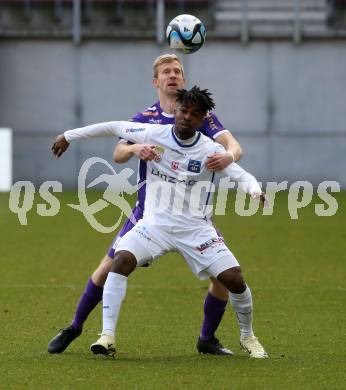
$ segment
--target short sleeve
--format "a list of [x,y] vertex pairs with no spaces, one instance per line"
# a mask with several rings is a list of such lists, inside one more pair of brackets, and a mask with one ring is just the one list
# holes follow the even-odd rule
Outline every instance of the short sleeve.
[[217,117],[213,112],[208,112],[206,116],[200,129],[198,129],[201,133],[212,139],[214,139],[218,136],[223,133],[228,132],[225,128],[221,123]]
[[131,118],[131,122],[147,123],[148,121],[145,117],[142,112],[139,112]]

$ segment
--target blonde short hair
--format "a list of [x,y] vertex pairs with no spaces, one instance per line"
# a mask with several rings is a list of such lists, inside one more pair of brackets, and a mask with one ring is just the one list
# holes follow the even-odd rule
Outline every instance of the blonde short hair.
[[184,71],[182,63],[178,57],[174,54],[163,54],[156,58],[153,64],[153,77],[156,78],[158,77],[158,67],[163,64],[168,63],[174,62],[175,61],[179,63],[182,73],[183,77],[184,75]]

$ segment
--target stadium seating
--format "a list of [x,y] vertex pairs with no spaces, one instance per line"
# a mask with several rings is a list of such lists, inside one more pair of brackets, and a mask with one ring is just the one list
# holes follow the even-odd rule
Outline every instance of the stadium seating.
[[342,28],[346,28],[346,0],[327,0],[327,21],[329,25],[330,26],[337,29]]
[[[156,28],[156,8],[157,0],[82,0],[78,1],[70,0],[0,0],[0,36],[6,37],[49,38],[64,38],[71,37],[73,26],[76,22],[76,15],[73,10],[78,6],[78,22],[84,38],[122,38],[151,39],[155,38]],[[164,23],[181,13],[191,13],[202,19],[207,26],[211,25],[214,1],[210,0],[164,0],[165,12]]]
[[[253,38],[279,38],[292,39],[297,42],[304,38],[330,38],[346,36],[345,21],[346,0],[187,0],[163,0],[164,8],[164,23],[181,13],[191,13],[202,19],[207,26],[208,32],[208,39],[239,38],[246,42]],[[69,38],[72,34],[73,27],[76,23],[76,15],[73,11],[77,3],[80,8],[78,21],[83,39],[94,38],[117,38],[155,39],[157,31],[156,8],[157,0],[0,0],[0,36],[6,37],[49,38]]]
[[236,37],[240,34],[246,35],[247,38],[252,37],[256,38],[279,37],[286,38],[290,37],[299,40],[303,37],[317,38],[334,36],[334,32],[328,26],[326,22],[327,18],[327,0],[219,0],[215,8],[215,26],[217,26],[216,35],[227,37]]

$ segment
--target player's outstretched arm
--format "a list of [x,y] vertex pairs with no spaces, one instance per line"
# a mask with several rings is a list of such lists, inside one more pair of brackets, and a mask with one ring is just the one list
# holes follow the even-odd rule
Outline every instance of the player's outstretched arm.
[[264,206],[268,208],[268,203],[265,194],[262,190],[260,185],[255,177],[251,174],[238,165],[239,164],[234,163],[226,167],[223,171],[229,178],[235,181],[239,182],[243,190],[247,193],[254,199],[259,199]]
[[145,161],[150,161],[154,159],[157,155],[155,151],[155,145],[147,144],[129,144],[125,142],[119,142],[116,146],[113,153],[113,160],[118,163],[124,163],[128,161],[131,157],[135,156]]
[[69,144],[73,141],[78,141],[78,140],[94,138],[110,136],[119,136],[133,143],[145,143],[147,135],[147,131],[152,125],[121,121],[116,121],[114,122],[106,122],[87,126],[66,131],[62,134],[58,136],[51,149],[56,157],[60,157],[66,150]]
[[58,158],[66,151],[69,146],[69,141],[68,143],[64,135],[65,134],[59,134],[61,135],[58,135],[51,148],[52,151],[56,158]]
[[209,155],[207,161],[206,166],[209,171],[215,171],[222,170],[230,164],[239,160],[243,156],[243,151],[238,141],[234,138],[230,132],[224,132],[214,139],[215,141],[222,145],[227,151],[223,153],[217,153]]

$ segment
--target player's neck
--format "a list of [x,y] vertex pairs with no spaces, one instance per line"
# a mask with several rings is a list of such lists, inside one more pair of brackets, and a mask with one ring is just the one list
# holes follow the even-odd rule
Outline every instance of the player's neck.
[[196,138],[197,137],[197,133],[196,131],[192,134],[187,134],[183,132],[181,132],[174,126],[173,130],[175,135],[181,142],[181,143],[188,144],[192,143]]
[[175,106],[175,96],[170,96],[159,94],[160,107],[164,113],[169,114],[173,115]]

